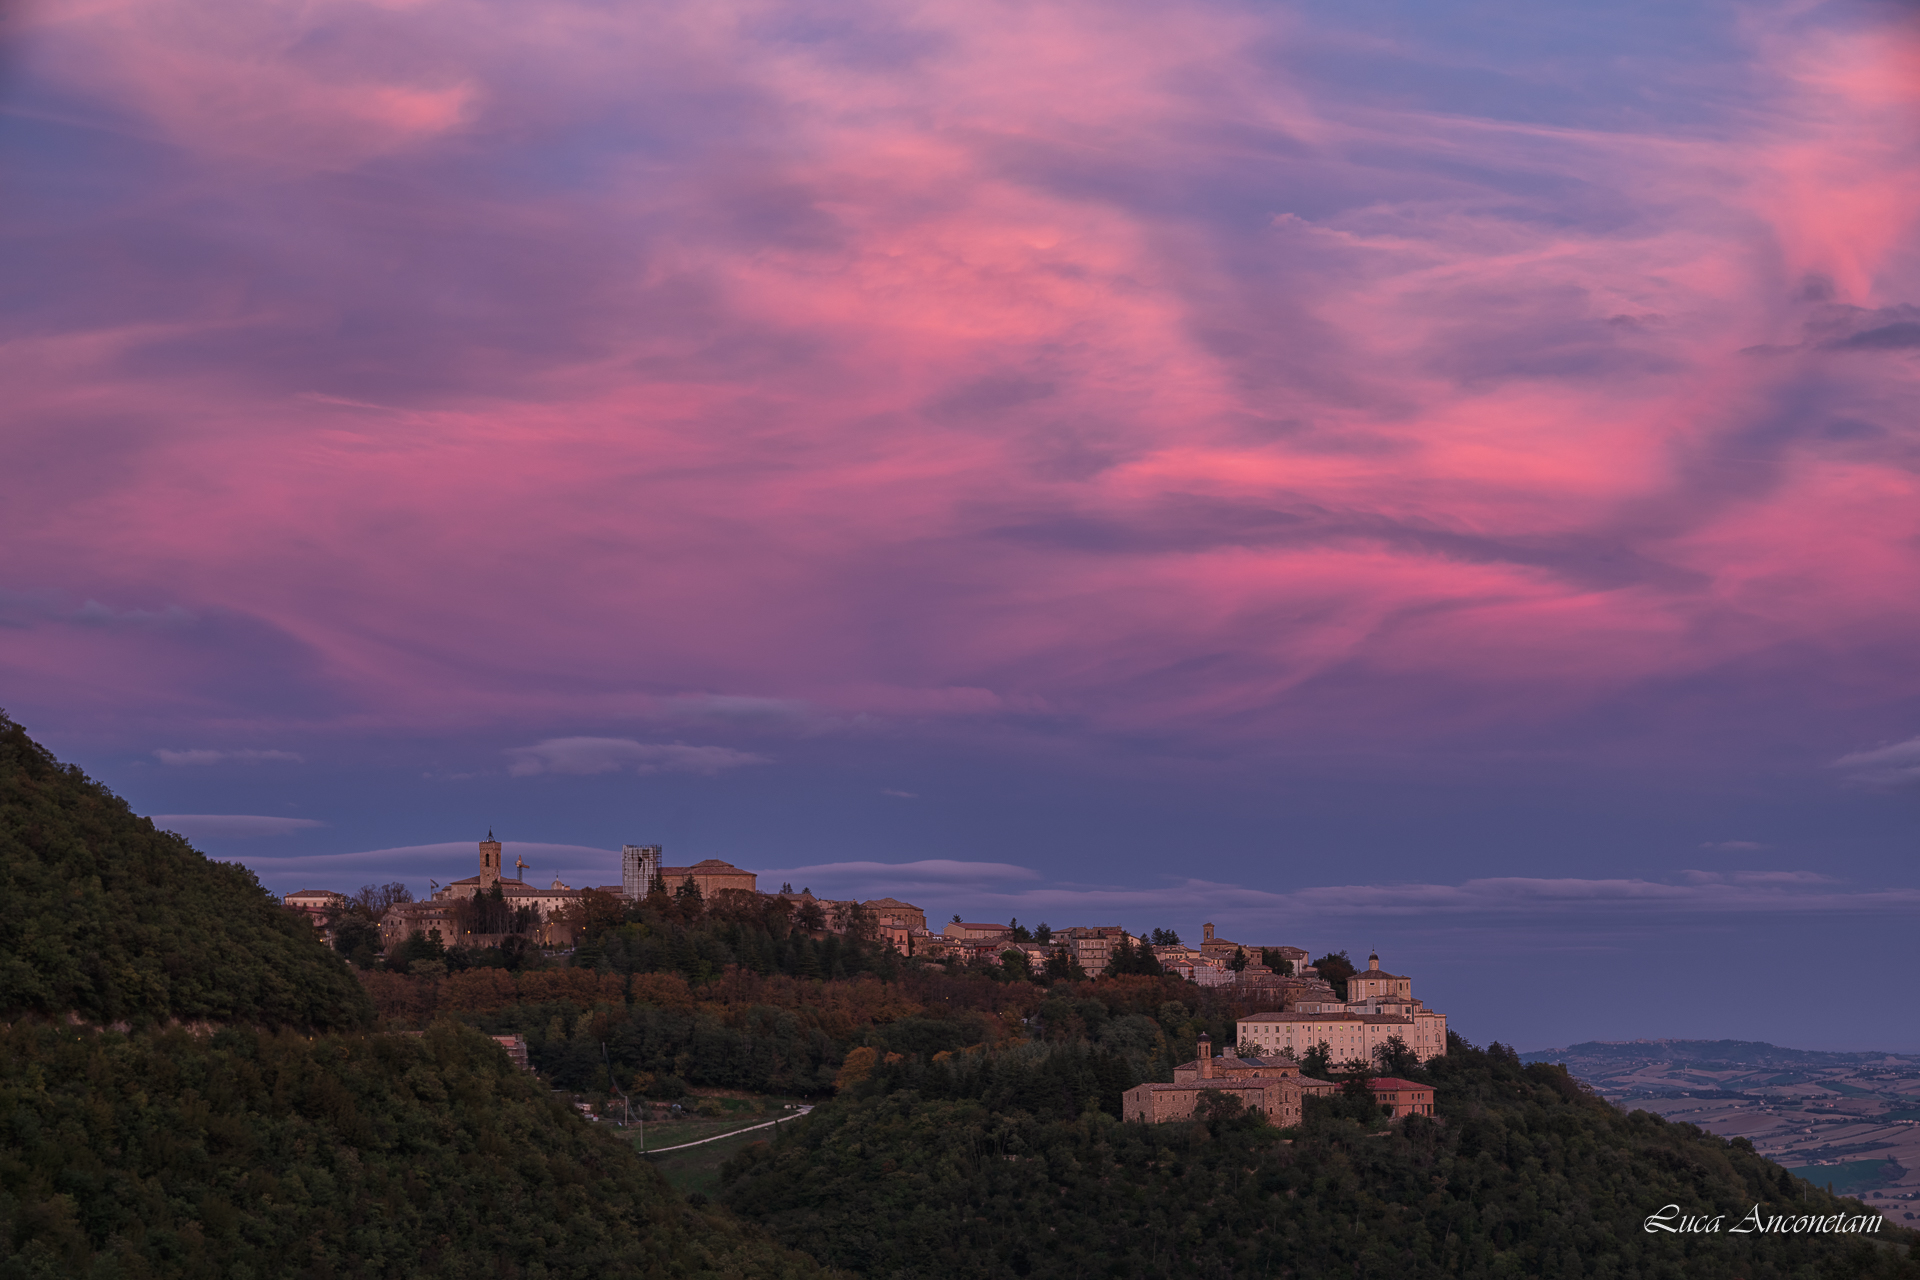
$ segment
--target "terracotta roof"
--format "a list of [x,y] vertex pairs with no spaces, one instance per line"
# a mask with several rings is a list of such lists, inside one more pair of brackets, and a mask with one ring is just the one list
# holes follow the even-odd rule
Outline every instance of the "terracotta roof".
[[1421,1090],[1432,1091],[1433,1086],[1418,1083],[1395,1077],[1376,1077],[1368,1081],[1368,1088],[1376,1090]]

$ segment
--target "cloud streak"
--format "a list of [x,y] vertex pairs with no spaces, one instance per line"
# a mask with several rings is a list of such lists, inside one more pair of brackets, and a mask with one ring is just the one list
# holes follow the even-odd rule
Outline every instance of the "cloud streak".
[[772,762],[765,756],[728,747],[679,743],[644,743],[629,739],[575,737],[546,740],[532,746],[509,749],[509,775],[519,777],[553,774],[592,775],[630,770],[638,774],[673,772],[711,776],[730,769]]
[[170,766],[201,766],[232,762],[243,763],[272,762],[304,763],[303,757],[297,753],[274,749],[261,750],[255,749],[222,750],[214,749],[163,749],[151,753],[163,764]]
[[327,825],[319,820],[257,815],[219,814],[172,814],[154,815],[151,819],[155,826],[195,839],[241,839],[284,835],[321,828]]

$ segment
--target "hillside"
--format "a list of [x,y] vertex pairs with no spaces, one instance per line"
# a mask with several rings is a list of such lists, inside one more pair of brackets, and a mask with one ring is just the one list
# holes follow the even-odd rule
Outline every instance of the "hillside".
[[809,1277],[823,1274],[815,1262],[722,1213],[692,1208],[619,1137],[587,1123],[477,1031],[442,1020],[421,1032],[374,1032],[372,1004],[349,969],[240,870],[208,861],[176,837],[157,832],[108,791],[54,760],[11,721],[0,723],[0,859],[9,910],[0,920],[7,1022],[0,1026],[0,1277],[472,1277],[596,1280],[612,1277]]
[[77,768],[61,764],[0,712],[0,902],[0,1018],[76,1016],[95,1025],[199,1021],[335,1029],[369,1026],[373,1008],[348,970],[317,941],[310,927],[289,915],[245,868],[210,861],[177,835],[163,832]]
[[1522,1056],[1527,1060],[1560,1062],[1609,1100],[1698,1125],[1724,1137],[1747,1139],[1759,1151],[1817,1183],[1862,1196],[1904,1224],[1920,1222],[1920,1056],[1883,1053],[1843,1053],[1794,1049],[1750,1041],[1647,1040],[1628,1042],[1590,1042]]
[[1389,1127],[1341,1114],[1351,1103],[1310,1103],[1308,1120],[1288,1135],[1243,1117],[1156,1126],[1123,1123],[1110,1114],[1096,1063],[1076,1047],[1027,1047],[978,1086],[979,1067],[900,1063],[729,1164],[725,1203],[791,1242],[807,1241],[823,1260],[870,1276],[980,1278],[1030,1275],[1388,1277],[1685,1277],[1689,1280],[1784,1280],[1805,1277],[1920,1277],[1920,1265],[1905,1256],[1913,1233],[1883,1228],[1879,1247],[1850,1237],[1646,1234],[1641,1220],[1668,1202],[1734,1222],[1757,1203],[1767,1215],[1865,1212],[1795,1179],[1746,1148],[1642,1112],[1624,1114],[1586,1093],[1559,1068],[1523,1064],[1497,1045],[1484,1052],[1460,1043],[1428,1069],[1437,1091],[1438,1121],[1415,1116]]

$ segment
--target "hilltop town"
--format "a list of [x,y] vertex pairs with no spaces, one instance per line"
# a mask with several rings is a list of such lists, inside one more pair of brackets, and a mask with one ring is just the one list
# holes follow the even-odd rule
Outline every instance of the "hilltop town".
[[[305,915],[329,942],[364,968],[457,951],[482,965],[536,952],[557,956],[569,952],[594,921],[617,920],[637,904],[696,904],[705,910],[779,914],[789,930],[814,938],[847,937],[888,948],[903,960],[960,971],[989,971],[1043,983],[1135,974],[1175,976],[1262,1008],[1236,1020],[1234,1040],[1217,1060],[1203,1035],[1195,1059],[1175,1069],[1173,1083],[1143,1084],[1126,1096],[1128,1116],[1157,1122],[1191,1115],[1200,1090],[1227,1091],[1285,1124],[1298,1117],[1303,1097],[1333,1088],[1302,1073],[1304,1067],[1357,1064],[1411,1067],[1447,1052],[1447,1019],[1413,994],[1411,977],[1384,970],[1376,953],[1358,970],[1339,951],[1310,962],[1308,950],[1288,944],[1239,942],[1219,936],[1209,922],[1195,946],[1165,928],[1136,936],[1119,925],[1025,926],[953,919],[935,931],[924,908],[892,898],[859,901],[816,897],[809,888],[760,890],[757,874],[716,858],[684,866],[666,865],[660,845],[624,845],[621,883],[577,888],[556,880],[544,888],[506,874],[502,843],[490,836],[479,844],[477,874],[433,888],[429,898],[415,902],[398,884],[352,896],[328,889],[286,894],[284,905]],[[1415,1114],[1431,1106],[1431,1091],[1390,1076],[1373,1083],[1388,1113]]]

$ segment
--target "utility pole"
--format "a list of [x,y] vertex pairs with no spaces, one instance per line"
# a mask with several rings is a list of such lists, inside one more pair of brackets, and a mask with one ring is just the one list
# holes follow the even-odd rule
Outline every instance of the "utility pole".
[[[623,1127],[631,1127],[633,1123],[630,1097],[625,1090],[619,1087],[612,1071],[606,1043],[602,1040],[603,1062],[608,1068],[610,1086],[621,1095],[623,1103]],[[641,1153],[646,1154],[644,1118],[640,1125]]]

